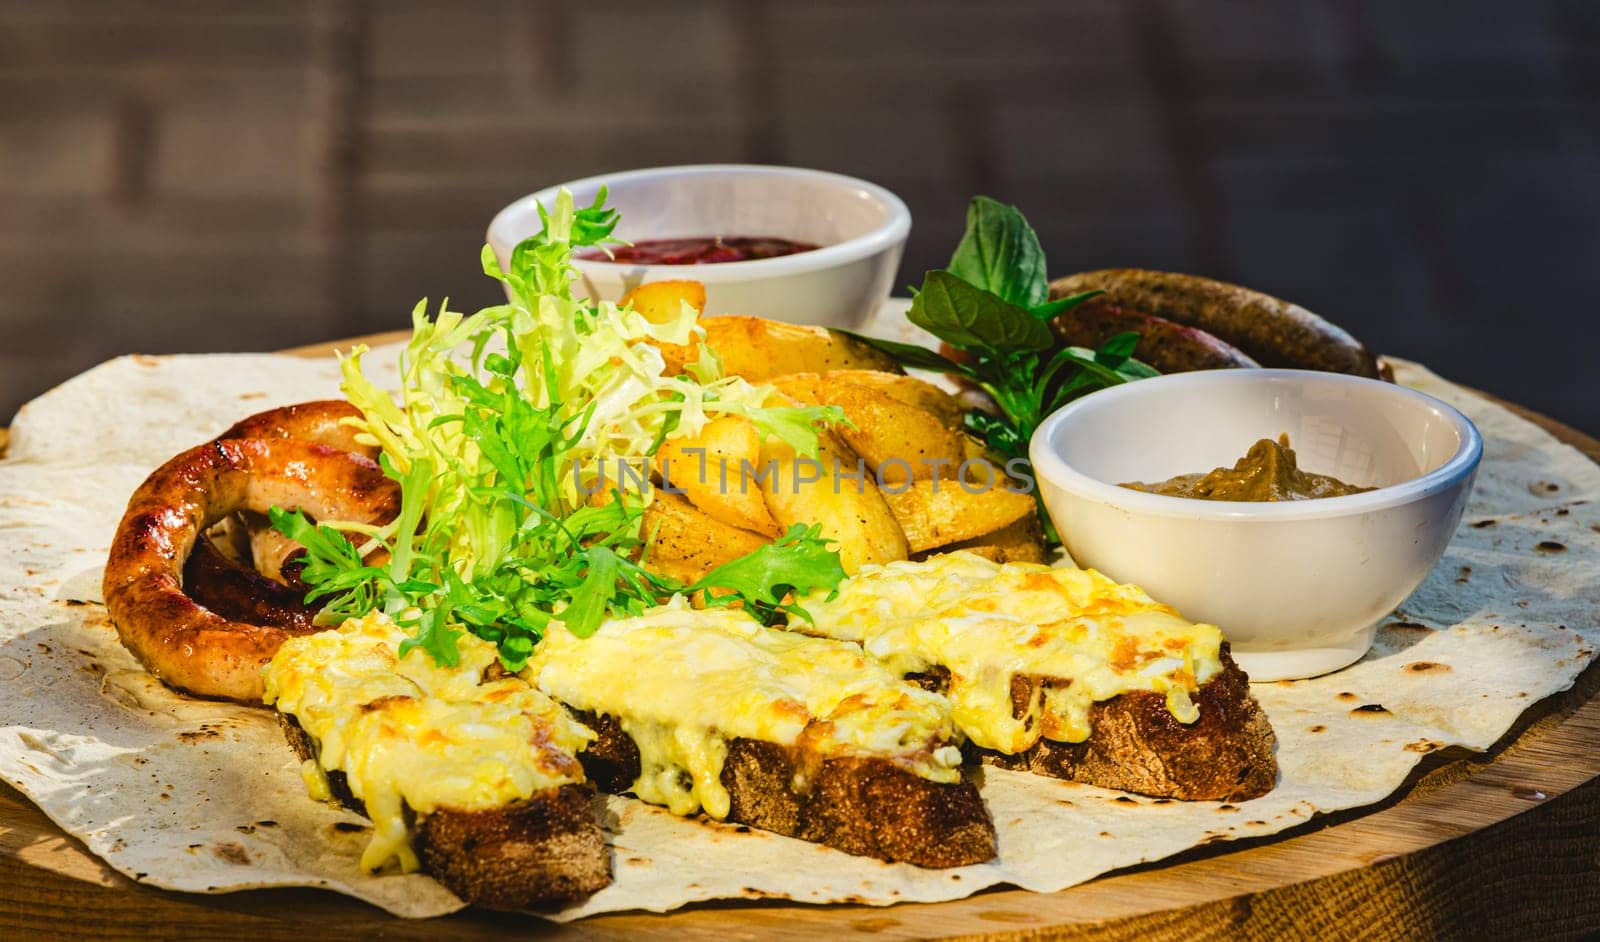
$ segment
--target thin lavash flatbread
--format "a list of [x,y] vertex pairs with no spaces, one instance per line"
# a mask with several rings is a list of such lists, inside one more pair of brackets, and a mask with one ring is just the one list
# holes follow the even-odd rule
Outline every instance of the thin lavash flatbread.
[[[600,797],[614,851],[614,885],[550,918],[561,920],[617,910],[668,910],[703,899],[754,897],[875,904],[959,898],[996,883],[1047,892],[1213,841],[1271,834],[1323,813],[1377,802],[1399,787],[1423,755],[1447,746],[1487,749],[1531,704],[1568,687],[1592,658],[1600,598],[1599,468],[1527,421],[1412,364],[1399,364],[1399,381],[1449,400],[1478,422],[1487,446],[1476,494],[1448,556],[1381,630],[1374,651],[1353,667],[1323,678],[1253,687],[1279,735],[1280,784],[1271,794],[1235,805],[1133,799],[1105,789],[994,769],[983,770],[981,790],[996,823],[1000,856],[988,864],[938,872],[879,862],[792,839],[674,816],[629,798]],[[461,902],[426,876],[364,875],[356,863],[368,836],[363,818],[308,799],[295,762],[268,711],[180,697],[151,678],[121,647],[99,601],[100,576],[109,542],[127,497],[154,466],[250,413],[273,405],[338,394],[334,363],[276,356],[126,357],[104,364],[27,405],[15,420],[11,453],[0,469],[0,774],[118,871],[158,887],[203,893],[276,886],[319,886],[357,897],[403,917],[433,916],[460,909]],[[380,382],[393,381],[393,348],[376,350],[366,360]]]

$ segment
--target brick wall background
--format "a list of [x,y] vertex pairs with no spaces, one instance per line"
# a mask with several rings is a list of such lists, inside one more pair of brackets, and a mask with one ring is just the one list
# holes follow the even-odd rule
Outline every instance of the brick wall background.
[[495,287],[476,270],[486,220],[509,199],[549,183],[608,170],[701,160],[803,164],[869,177],[902,194],[917,218],[900,282],[944,262],[974,191],[1019,203],[1037,226],[1056,272],[1112,265],[1163,267],[1232,279],[1305,303],[1386,351],[1427,360],[1441,371],[1600,432],[1600,387],[1590,373],[1600,326],[1600,3],[1381,0],[976,2],[767,0],[460,2],[0,0],[0,411],[114,353],[264,349],[401,326],[418,297],[450,295],[461,308],[491,302]]

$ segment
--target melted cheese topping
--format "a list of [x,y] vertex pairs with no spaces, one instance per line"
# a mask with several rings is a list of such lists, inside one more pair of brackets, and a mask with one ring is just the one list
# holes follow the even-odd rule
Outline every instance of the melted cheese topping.
[[639,798],[687,816],[702,808],[717,820],[726,817],[731,799],[720,781],[730,739],[745,738],[799,749],[803,760],[852,755],[886,759],[923,778],[945,783],[959,781],[959,735],[951,720],[947,700],[897,678],[853,645],[767,628],[741,612],[727,609],[692,610],[680,600],[642,615],[606,622],[591,638],[579,640],[563,630],[550,630],[535,652],[525,673],[535,684],[576,709],[613,716],[639,747],[642,771],[632,790]]
[[[1187,724],[1199,718],[1191,695],[1220,668],[1221,633],[1214,625],[1190,623],[1134,586],[1119,584],[1095,571],[1020,563],[998,564],[969,553],[954,553],[926,560],[864,567],[829,600],[822,592],[799,601],[816,623],[795,619],[791,629],[857,643],[900,676],[941,666],[949,672],[947,691],[957,725],[975,744],[1011,755],[1025,750],[1042,737],[1066,743],[1087,740],[1091,705],[1133,690],[1163,693],[1172,715]],[[1069,683],[1037,685],[1023,716],[1015,717],[1011,692],[1013,677],[1057,678]]]
[[301,770],[313,798],[331,799],[326,772],[341,771],[373,823],[373,835],[360,863],[374,872],[394,860],[405,873],[418,868],[405,808],[423,816],[439,809],[487,811],[585,777],[574,757],[594,736],[548,696],[515,676],[483,682],[484,671],[497,659],[495,645],[468,634],[457,639],[460,657],[455,667],[440,666],[418,648],[399,658],[395,652],[407,633],[385,616],[375,614],[346,622],[341,628],[286,641],[265,670],[265,702],[294,717],[317,745],[318,757],[305,763]]

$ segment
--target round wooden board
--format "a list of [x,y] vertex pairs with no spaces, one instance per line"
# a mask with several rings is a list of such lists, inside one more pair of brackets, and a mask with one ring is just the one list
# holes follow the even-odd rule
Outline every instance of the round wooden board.
[[[738,901],[697,906],[664,915],[618,913],[559,927],[531,917],[471,912],[431,921],[402,921],[357,901],[316,890],[269,890],[210,896],[172,893],[144,886],[109,869],[14,790],[0,784],[0,936],[66,938],[224,937],[269,940],[396,938],[400,939],[546,937],[717,939],[835,938],[1130,939],[1410,939],[1422,937],[1541,938],[1584,935],[1600,929],[1600,667],[1597,662],[1566,692],[1535,707],[1486,755],[1451,749],[1429,757],[1403,788],[1383,804],[1319,818],[1295,830],[1260,840],[1215,844],[1048,895],[1001,889],[950,902],[877,908]],[[1512,404],[1514,410],[1600,462],[1600,441]],[[288,351],[315,357],[357,340]],[[371,344],[404,339],[408,331],[360,339]]]

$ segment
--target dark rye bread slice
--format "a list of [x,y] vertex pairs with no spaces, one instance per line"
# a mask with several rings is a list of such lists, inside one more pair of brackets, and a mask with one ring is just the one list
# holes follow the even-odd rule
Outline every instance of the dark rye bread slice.
[[[1200,716],[1193,724],[1182,724],[1167,708],[1164,695],[1148,691],[1130,691],[1090,707],[1090,737],[1079,744],[1040,739],[1034,746],[1013,756],[968,745],[969,754],[987,764],[1151,796],[1190,800],[1234,801],[1260,797],[1276,784],[1275,735],[1265,714],[1249,692],[1248,679],[1223,644],[1221,651],[1222,669],[1193,696]],[[1014,676],[1011,689],[1013,717],[1023,717],[1038,688],[1063,683],[1060,679]],[[912,677],[929,689],[941,692],[949,675],[942,668]]]
[[[954,867],[985,862],[996,855],[994,826],[976,788],[968,781],[947,784],[928,781],[881,759],[843,757],[805,764],[790,749],[775,744],[741,738],[731,740],[720,781],[732,799],[726,821],[825,845],[856,855],[932,868]],[[620,793],[628,790],[640,773],[640,755],[637,746],[613,717],[575,711],[577,718],[599,736],[579,757],[589,778],[603,791]]]
[[[610,855],[590,803],[594,791],[587,785],[568,784],[546,793],[490,811],[440,810],[419,818],[414,825],[414,845],[427,873],[469,904],[499,911],[545,908],[592,894],[611,883]],[[316,758],[316,744],[291,716],[279,713],[279,721],[289,743],[301,760]],[[365,815],[363,803],[351,793],[346,776],[337,770],[326,773],[332,794],[346,808]]]

